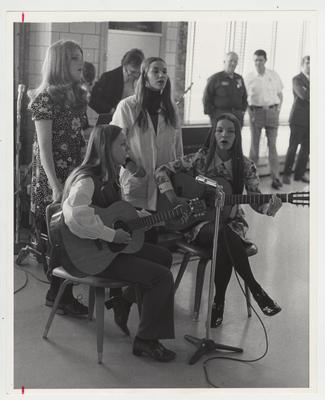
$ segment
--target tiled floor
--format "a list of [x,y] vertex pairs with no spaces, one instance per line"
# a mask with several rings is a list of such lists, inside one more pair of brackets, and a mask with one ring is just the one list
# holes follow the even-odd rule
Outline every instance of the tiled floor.
[[[122,335],[113,322],[112,313],[107,311],[105,323],[104,354],[103,365],[97,365],[95,323],[56,315],[47,341],[42,339],[42,333],[50,310],[43,305],[47,286],[30,277],[27,287],[14,296],[14,387],[37,388],[208,388],[201,361],[192,366],[188,365],[189,357],[194,353],[194,347],[183,339],[184,334],[205,337],[205,317],[207,305],[208,272],[206,276],[202,302],[200,322],[194,322],[191,318],[195,280],[196,262],[191,262],[176,293],[175,304],[176,339],[165,343],[177,352],[177,361],[167,364],[161,364],[145,358],[137,358],[131,354],[132,339]],[[220,359],[211,361],[208,365],[209,376],[215,385],[224,388],[308,388],[309,381],[309,209],[285,204],[275,218],[262,217],[246,206],[247,218],[251,227],[249,235],[259,248],[258,254],[251,258],[251,264],[257,278],[266,290],[282,307],[283,311],[275,317],[261,317],[266,329],[269,347],[267,355],[261,360],[248,364]],[[224,324],[211,332],[211,338],[217,342],[242,347],[245,351],[236,357],[245,360],[255,359],[263,354],[266,344],[262,327],[255,314],[248,320],[244,300],[234,274],[227,293]],[[29,258],[21,268],[42,276],[42,268]],[[131,334],[135,334],[138,317],[134,306],[129,323]],[[15,268],[15,289],[24,282],[24,273]],[[284,190],[302,190],[305,185],[296,182]],[[262,186],[263,192],[269,192],[269,179],[263,179]],[[86,299],[86,289],[79,287],[74,290]],[[173,273],[177,274],[178,266],[173,266]],[[179,256],[175,255],[175,261],[179,261]]]

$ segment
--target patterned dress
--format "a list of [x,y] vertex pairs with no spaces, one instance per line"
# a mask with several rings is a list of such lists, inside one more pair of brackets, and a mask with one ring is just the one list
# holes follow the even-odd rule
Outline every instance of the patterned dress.
[[[32,116],[32,120],[36,121],[41,120],[52,120],[52,143],[53,157],[56,175],[59,181],[63,184],[73,169],[82,163],[82,147],[86,146],[81,131],[87,127],[87,117],[85,111],[77,111],[68,106],[63,106],[53,103],[46,89],[36,97],[31,106]],[[33,146],[32,167],[31,196],[31,210],[37,218],[41,218],[45,216],[46,206],[52,202],[52,190],[50,186],[45,172],[41,164],[40,155],[40,151],[36,133],[35,133]]]
[[[161,166],[155,171],[155,178],[161,193],[163,193],[173,188],[169,176],[171,173],[187,172],[191,171],[191,175],[197,176],[201,174],[212,179],[219,177],[223,178],[232,183],[232,161],[230,160],[223,162],[216,153],[206,172],[207,155],[208,151],[205,147],[195,153],[187,155],[179,159]],[[240,205],[235,205],[232,210],[227,222],[228,226],[245,241],[250,242],[246,237],[246,233],[248,229],[248,225],[245,219],[245,213]],[[244,185],[248,194],[261,193],[259,189],[259,179],[254,162],[244,156]],[[184,235],[189,242],[195,240],[200,230],[207,222],[201,222]],[[265,214],[268,207],[268,204],[252,205],[256,212]]]

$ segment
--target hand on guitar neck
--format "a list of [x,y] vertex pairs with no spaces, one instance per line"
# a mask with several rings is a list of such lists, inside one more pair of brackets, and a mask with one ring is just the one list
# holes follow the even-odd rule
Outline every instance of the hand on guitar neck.
[[[169,190],[164,193],[172,206],[174,207],[187,205],[188,203],[188,199],[182,198],[177,196],[174,190]],[[190,218],[190,214],[183,211],[182,216],[179,222],[182,224],[186,224]]]
[[270,216],[274,217],[279,209],[282,207],[282,201],[280,197],[279,197],[275,194],[274,193],[269,201],[267,210],[266,214],[269,216]]

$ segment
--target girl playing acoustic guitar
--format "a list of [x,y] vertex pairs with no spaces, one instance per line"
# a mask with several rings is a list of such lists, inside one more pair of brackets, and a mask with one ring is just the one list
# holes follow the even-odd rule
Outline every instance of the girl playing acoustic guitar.
[[[62,206],[65,223],[73,234],[80,238],[95,239],[101,239],[108,242],[127,244],[131,241],[131,235],[122,229],[113,229],[105,225],[91,206],[105,208],[117,201],[121,200],[118,178],[119,166],[124,165],[127,154],[127,147],[126,138],[121,128],[113,125],[99,125],[92,130],[85,157],[81,165],[73,171],[66,182],[63,195]],[[170,271],[172,256],[168,250],[155,245],[145,243],[140,251],[134,254],[119,254],[99,276],[139,284],[141,288],[142,305],[141,318],[137,333],[133,343],[133,354],[138,356],[145,354],[156,360],[165,362],[175,359],[175,353],[165,348],[157,339],[169,339],[174,338],[174,319],[173,315],[174,299],[174,288],[173,277]],[[115,321],[124,332],[129,334],[126,324],[131,305],[134,297],[129,289],[128,296],[123,297],[119,310],[115,310]],[[63,255],[63,265],[69,270],[69,261],[65,264]],[[139,215],[150,214],[143,211]]]
[[[201,174],[214,180],[218,177],[224,178],[231,183],[234,193],[241,194],[245,186],[248,193],[260,193],[258,186],[259,182],[255,165],[252,161],[243,156],[240,126],[236,117],[231,114],[222,114],[215,121],[212,132],[209,148],[202,148],[196,153],[185,156],[173,162],[168,163],[158,168],[155,174],[157,183],[161,192],[165,194],[172,205],[184,202],[177,197],[168,175],[191,171],[195,176]],[[281,308],[270,298],[255,279],[249,263],[245,248],[245,236],[248,226],[244,218],[244,213],[240,206],[234,206],[228,219],[220,226],[215,277],[215,287],[216,291],[212,310],[211,327],[217,327],[222,323],[226,290],[231,276],[233,266],[248,286],[255,300],[265,315],[272,316],[280,312]],[[192,228],[186,235],[189,241],[193,241],[198,245],[212,249],[214,230],[214,222],[204,221]],[[259,213],[274,216],[282,204],[281,199],[273,195],[269,203],[251,206]],[[208,204],[214,206],[214,192],[211,197],[206,199]]]

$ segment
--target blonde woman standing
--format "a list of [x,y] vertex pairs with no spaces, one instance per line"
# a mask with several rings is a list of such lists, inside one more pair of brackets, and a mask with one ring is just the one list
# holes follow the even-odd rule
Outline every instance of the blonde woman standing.
[[[85,145],[81,131],[87,127],[86,109],[87,105],[87,93],[82,87],[83,51],[76,42],[60,40],[49,47],[43,64],[42,81],[38,88],[29,91],[30,103],[30,108],[36,131],[33,147],[31,195],[31,210],[34,215],[37,226],[40,231],[46,232],[45,215],[46,206],[53,201],[57,202],[61,200],[63,188],[65,181],[73,169],[82,163],[82,149]],[[68,286],[59,312],[77,315],[87,313],[87,308],[77,301],[72,294],[72,286]],[[46,297],[46,306],[52,306],[60,284],[60,279],[53,277],[51,281],[51,286]]]

